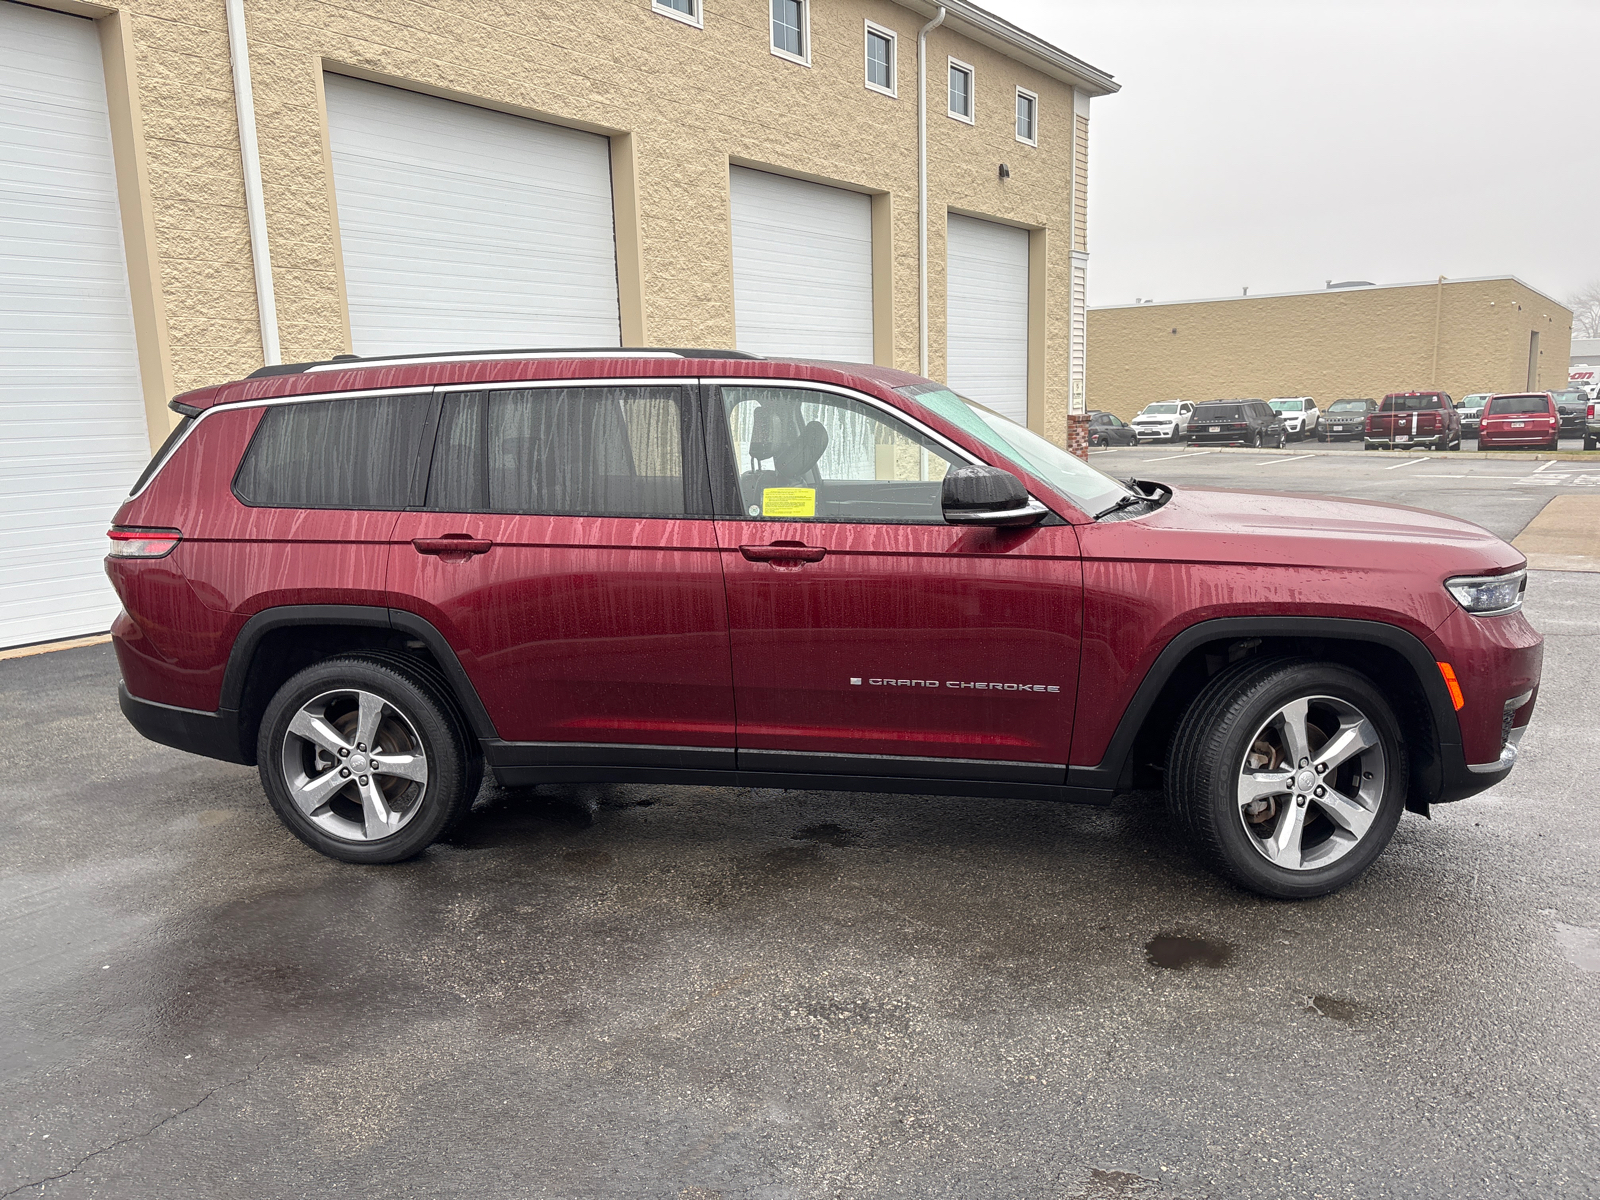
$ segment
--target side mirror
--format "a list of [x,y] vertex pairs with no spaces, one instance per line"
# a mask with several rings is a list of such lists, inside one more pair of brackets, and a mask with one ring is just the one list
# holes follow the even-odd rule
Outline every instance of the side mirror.
[[943,480],[941,498],[944,521],[953,524],[996,526],[1034,525],[1049,513],[1043,505],[1031,499],[1021,481],[1009,472],[986,465],[952,467]]

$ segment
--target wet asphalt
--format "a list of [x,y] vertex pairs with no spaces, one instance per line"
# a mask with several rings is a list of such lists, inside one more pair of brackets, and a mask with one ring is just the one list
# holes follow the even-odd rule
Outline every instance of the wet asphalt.
[[[0,662],[0,1197],[752,1197],[1047,1197],[1058,1200],[1328,1197],[1600,1197],[1600,872],[1591,681],[1600,676],[1600,575],[1535,573],[1526,609],[1548,640],[1541,705],[1510,780],[1480,797],[1403,820],[1387,855],[1343,894],[1295,905],[1262,900],[1221,883],[1196,863],[1152,796],[1125,797],[1108,810],[945,798],[638,786],[485,791],[460,836],[399,867],[356,868],[320,858],[278,826],[252,772],[142,742],[116,711],[114,658],[106,645]],[[1484,483],[1471,501],[1502,527],[1517,522],[1523,487],[1548,500],[1548,486]],[[1216,467],[1215,456],[1186,459],[1193,482],[1221,482],[1254,466]],[[1142,476],[1181,482],[1178,461]]]

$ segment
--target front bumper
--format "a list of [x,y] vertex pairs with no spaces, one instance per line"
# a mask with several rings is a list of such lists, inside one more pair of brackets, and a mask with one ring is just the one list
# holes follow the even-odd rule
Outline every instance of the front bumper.
[[1162,441],[1175,442],[1181,439],[1181,431],[1175,426],[1148,426],[1136,424],[1132,426],[1135,432],[1139,442],[1151,442]]

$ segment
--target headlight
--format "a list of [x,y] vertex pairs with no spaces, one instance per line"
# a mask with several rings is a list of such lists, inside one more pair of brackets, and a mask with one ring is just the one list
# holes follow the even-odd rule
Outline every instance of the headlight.
[[1498,615],[1513,612],[1521,607],[1528,577],[1525,571],[1517,571],[1509,574],[1477,577],[1458,577],[1446,580],[1445,587],[1463,608],[1476,615]]

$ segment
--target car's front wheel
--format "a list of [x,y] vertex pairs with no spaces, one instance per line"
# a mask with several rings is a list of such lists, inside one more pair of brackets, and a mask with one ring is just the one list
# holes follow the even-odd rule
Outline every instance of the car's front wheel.
[[1225,875],[1252,891],[1275,898],[1309,898],[1339,890],[1364,872],[1386,847],[1405,807],[1408,773],[1406,746],[1390,704],[1369,678],[1336,663],[1281,660],[1242,663],[1216,676],[1191,706],[1174,737],[1168,762],[1167,794],[1170,811],[1193,835],[1202,854]]
[[301,671],[279,688],[264,712],[258,740],[259,773],[270,802],[284,824],[303,841],[330,857],[357,864],[393,863],[415,856],[455,825],[471,806],[480,773],[464,727],[437,683],[425,669],[383,656],[335,656]]

